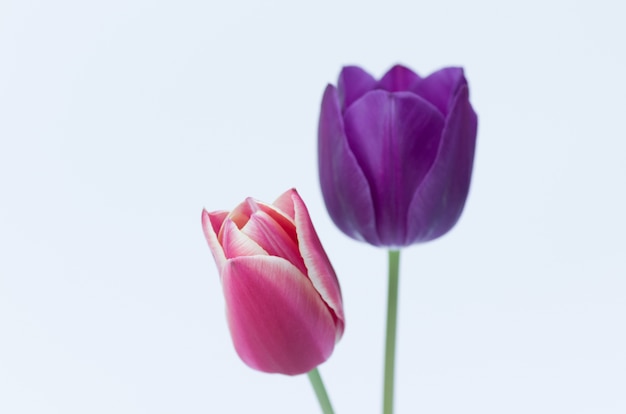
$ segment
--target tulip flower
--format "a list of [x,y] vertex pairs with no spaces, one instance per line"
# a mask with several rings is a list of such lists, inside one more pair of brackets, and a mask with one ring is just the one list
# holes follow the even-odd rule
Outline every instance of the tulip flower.
[[249,198],[230,211],[202,212],[202,221],[204,233],[217,266],[225,298],[228,325],[236,351],[242,360],[252,368],[266,372],[293,375],[309,372],[330,356],[344,329],[344,317],[341,293],[337,278],[313,226],[306,207],[296,190],[292,189],[284,193],[271,205]]
[[329,214],[336,225],[348,236],[378,246],[398,248],[439,238],[454,226],[461,215],[468,193],[472,171],[477,129],[477,117],[469,101],[468,85],[462,68],[451,67],[442,69],[424,78],[403,66],[394,66],[378,81],[359,67],[349,66],[341,71],[337,87],[328,85],[323,96],[319,126],[319,172],[322,191]]

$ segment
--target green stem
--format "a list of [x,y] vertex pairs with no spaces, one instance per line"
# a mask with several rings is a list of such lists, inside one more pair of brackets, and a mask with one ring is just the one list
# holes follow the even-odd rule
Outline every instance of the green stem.
[[397,315],[398,290],[399,268],[399,261],[400,251],[394,250],[389,250],[389,273],[388,296],[386,339],[384,378],[384,387],[383,414],[393,414],[394,383],[395,359]]
[[323,414],[333,414],[334,412],[329,398],[322,380],[318,370],[315,368],[308,373],[309,379],[313,387],[321,407]]

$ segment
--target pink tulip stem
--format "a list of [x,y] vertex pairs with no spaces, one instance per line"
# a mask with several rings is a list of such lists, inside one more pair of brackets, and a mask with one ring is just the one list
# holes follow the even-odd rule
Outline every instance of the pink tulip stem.
[[329,398],[324,385],[321,377],[317,368],[315,368],[308,372],[308,376],[311,383],[313,387],[321,407],[323,414],[333,414],[334,412]]
[[383,414],[393,414],[394,385],[395,357],[396,341],[397,313],[399,270],[399,262],[400,250],[389,250],[389,273],[388,296],[385,361],[384,376],[384,387]]

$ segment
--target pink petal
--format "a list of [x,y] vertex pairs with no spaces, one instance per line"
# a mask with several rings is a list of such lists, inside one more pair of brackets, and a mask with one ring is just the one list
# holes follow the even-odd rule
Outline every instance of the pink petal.
[[[256,211],[241,230],[246,235],[271,256],[282,257],[298,268],[301,272],[306,273],[306,268],[299,251],[297,241],[292,238],[271,216],[263,211]],[[295,233],[295,227],[293,224],[293,233]]]
[[222,244],[225,257],[229,259],[241,256],[268,255],[268,252],[263,249],[260,245],[253,240],[241,230],[237,226],[230,218],[227,218],[222,227],[222,233],[223,235]]
[[[240,230],[248,221],[253,213],[263,208],[263,207],[258,204],[262,204],[251,197],[248,197],[242,202],[233,209],[228,215],[228,219],[232,220]],[[223,235],[221,231],[218,235],[219,242],[222,242]]]
[[[272,217],[284,230],[292,239],[293,243],[297,243],[297,237],[295,231],[295,226],[293,222],[293,218],[286,213],[280,210],[275,207],[249,197],[229,213],[228,218],[235,222],[238,228],[242,229],[246,224],[254,213],[258,211],[263,211]],[[220,233],[218,237],[221,243],[222,234]]]
[[231,211],[228,218],[232,220],[237,226],[239,228],[243,227],[248,220],[252,213],[257,210],[256,202],[252,197],[248,197]]
[[297,243],[297,237],[293,220],[292,216],[289,216],[288,213],[276,207],[276,206],[257,201],[257,206],[258,210],[262,211],[269,215],[276,223],[280,225],[293,241],[293,243]]
[[223,249],[218,240],[218,235],[225,219],[229,213],[226,211],[217,211],[209,213],[203,208],[202,217],[202,225],[204,234],[218,268],[218,272],[221,274],[222,268],[226,259]]
[[291,193],[294,207],[296,227],[300,246],[300,252],[308,271],[308,275],[311,281],[325,302],[333,311],[337,320],[336,341],[340,339],[343,333],[345,322],[340,286],[333,268],[322,246],[318,236],[314,228],[305,204],[295,189],[291,189]]
[[251,367],[266,372],[274,372],[292,375],[305,373],[325,361],[331,355],[335,342],[335,325],[332,315],[309,280],[295,267],[283,259],[270,256],[244,256],[227,261],[224,267],[223,286],[225,296],[228,322],[236,351],[244,362]]
[[288,216],[293,220],[294,218],[294,210],[292,198],[291,194],[294,189],[292,188],[279,196],[272,204],[276,208],[281,211]]

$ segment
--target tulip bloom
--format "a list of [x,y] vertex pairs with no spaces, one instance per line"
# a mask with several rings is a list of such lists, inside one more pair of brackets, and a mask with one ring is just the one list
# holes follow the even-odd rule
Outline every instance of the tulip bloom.
[[270,205],[248,198],[232,211],[202,212],[203,230],[218,269],[225,297],[228,324],[236,351],[242,360],[252,368],[266,372],[293,375],[306,373],[329,358],[344,329],[344,317],[341,293],[337,278],[313,226],[306,207],[296,190],[291,188]]
[[335,224],[349,237],[375,245],[396,248],[432,240],[443,235],[453,227],[461,215],[470,185],[477,129],[477,117],[469,101],[469,90],[462,68],[444,68],[424,78],[402,66],[394,66],[378,81],[358,67],[348,66],[341,71],[337,87],[328,84],[323,97],[319,125],[319,172],[322,191],[328,211]]

